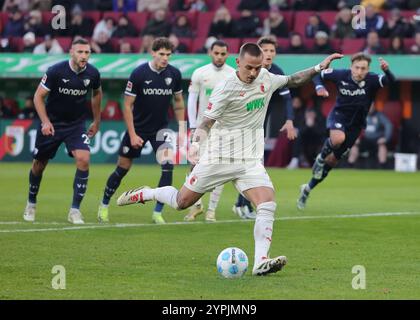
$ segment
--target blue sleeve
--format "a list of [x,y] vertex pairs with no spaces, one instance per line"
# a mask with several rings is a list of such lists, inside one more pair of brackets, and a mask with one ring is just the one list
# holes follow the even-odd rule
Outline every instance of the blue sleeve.
[[343,73],[343,70],[338,70],[330,68],[324,70],[313,78],[313,82],[316,90],[321,87],[325,87],[324,85],[324,81],[327,80],[335,82],[339,81],[339,80]]
[[139,76],[137,76],[137,72],[135,71],[138,69],[135,69],[131,74],[127,83],[124,94],[131,96],[138,96],[136,95],[140,92],[139,83]]
[[95,90],[99,89],[101,86],[101,80],[99,71],[96,68],[95,70],[95,74],[92,85],[92,89]]
[[50,67],[46,72],[43,77],[40,84],[43,88],[49,91],[53,90],[57,81],[56,82],[57,77],[55,69],[52,67]]
[[380,87],[384,87],[387,86],[392,83],[395,82],[395,77],[392,72],[388,69],[387,71],[384,71],[384,75],[377,75],[378,77],[379,82],[378,83]]

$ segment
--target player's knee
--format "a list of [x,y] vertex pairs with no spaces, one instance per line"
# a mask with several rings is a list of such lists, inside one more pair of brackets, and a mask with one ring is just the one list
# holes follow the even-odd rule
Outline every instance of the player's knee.
[[78,155],[76,158],[76,164],[79,169],[86,170],[89,168],[90,157],[88,153],[87,155],[83,154],[85,155]]
[[183,195],[180,193],[178,193],[177,200],[177,210],[183,210],[187,208],[193,204],[190,199],[189,199],[184,195]]
[[41,160],[35,159],[33,162],[32,168],[32,172],[36,175],[38,176],[42,174],[46,167],[48,162],[48,160]]
[[325,162],[327,164],[331,167],[335,167],[338,163],[339,160],[337,158],[334,154],[331,154],[326,157]]
[[274,220],[274,216],[277,205],[276,202],[272,201],[267,201],[269,202],[264,202],[259,204],[256,209],[257,211],[257,217],[262,218],[268,219],[270,220]]

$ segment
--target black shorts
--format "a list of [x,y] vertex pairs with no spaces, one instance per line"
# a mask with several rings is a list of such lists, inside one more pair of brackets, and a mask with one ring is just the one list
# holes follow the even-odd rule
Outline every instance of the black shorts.
[[33,158],[39,160],[53,159],[60,145],[64,142],[69,155],[72,157],[72,150],[85,150],[90,151],[89,145],[90,141],[89,137],[87,136],[85,124],[84,122],[65,126],[54,126],[55,134],[52,136],[46,136],[42,134],[41,127],[38,128],[36,137],[35,146],[33,153]]
[[141,152],[145,144],[149,141],[152,147],[155,154],[157,153],[159,149],[165,149],[167,148],[172,149],[172,141],[171,134],[172,132],[169,128],[167,131],[163,130],[160,130],[159,133],[150,134],[146,134],[136,131],[136,134],[142,138],[144,142],[143,147],[137,148],[139,149],[132,148],[129,135],[127,131],[125,133],[120,145],[119,152],[119,156],[128,158],[132,159],[133,158],[138,158],[141,156]]

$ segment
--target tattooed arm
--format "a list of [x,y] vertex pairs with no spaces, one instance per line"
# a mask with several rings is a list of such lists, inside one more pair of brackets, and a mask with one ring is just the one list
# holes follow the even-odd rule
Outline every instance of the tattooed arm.
[[287,86],[290,88],[297,87],[301,86],[310,80],[321,71],[328,68],[331,62],[336,59],[340,59],[344,56],[341,54],[335,53],[329,56],[319,64],[317,66],[301,71],[299,71],[289,76],[288,77],[288,81]]

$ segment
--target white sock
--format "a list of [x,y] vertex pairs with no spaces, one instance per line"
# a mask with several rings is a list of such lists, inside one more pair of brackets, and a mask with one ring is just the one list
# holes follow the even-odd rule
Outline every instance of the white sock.
[[222,192],[224,187],[224,185],[219,185],[221,186],[218,186],[211,192],[209,200],[208,209],[208,210],[213,211],[215,211],[217,207]]
[[143,199],[146,200],[155,200],[168,205],[175,209],[178,209],[177,198],[178,190],[175,188],[171,186],[164,186],[166,187],[162,187],[153,189],[144,189],[143,192]]
[[271,244],[271,241],[273,229],[274,214],[276,207],[276,202],[265,202],[258,205],[256,209],[257,213],[254,228],[255,251],[254,268],[261,263],[261,261],[267,258]]

